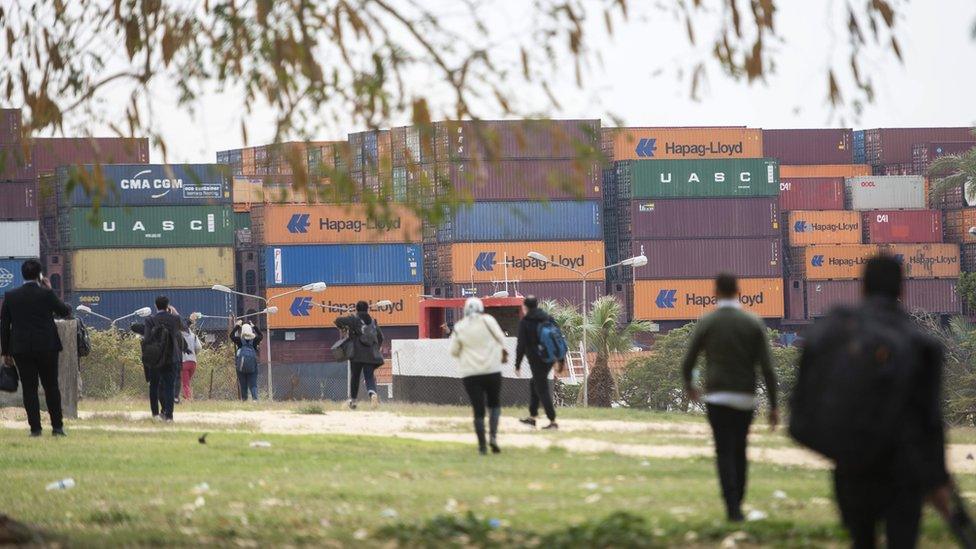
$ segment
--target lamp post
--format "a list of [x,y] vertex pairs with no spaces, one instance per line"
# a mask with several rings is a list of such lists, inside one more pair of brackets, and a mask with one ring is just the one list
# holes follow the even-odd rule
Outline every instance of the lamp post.
[[[257,299],[265,303],[266,308],[258,314],[272,314],[270,303],[272,300],[292,294],[302,292],[311,292],[318,293],[324,291],[327,286],[325,282],[317,282],[304,285],[297,289],[291,290],[265,298],[266,297],[236,291],[224,285],[216,285],[212,286],[211,290]],[[271,355],[271,331],[269,318],[266,326],[267,332],[266,351],[269,400],[273,400],[273,393]],[[274,312],[277,312],[277,307],[274,307]],[[252,314],[244,316],[254,316],[253,312]]]
[[584,375],[583,382],[584,406],[588,406],[588,374],[587,355],[588,351],[586,330],[587,318],[587,291],[586,287],[587,277],[593,273],[600,272],[619,266],[629,266],[633,268],[645,266],[648,262],[647,257],[643,254],[629,258],[614,264],[585,271],[557,263],[539,252],[532,251],[527,254],[529,258],[571,271],[580,276],[582,284],[582,334]]
[[109,321],[112,327],[115,327],[115,325],[118,321],[135,316],[139,316],[141,318],[149,317],[153,311],[150,307],[143,307],[131,313],[115,319],[110,318],[93,311],[87,306],[83,305],[78,305],[76,308],[77,311]]

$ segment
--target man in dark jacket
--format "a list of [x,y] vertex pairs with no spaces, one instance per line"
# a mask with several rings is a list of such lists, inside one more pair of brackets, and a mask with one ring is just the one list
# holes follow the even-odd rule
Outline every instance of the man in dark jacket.
[[[941,376],[943,364],[943,351],[940,343],[921,331],[898,302],[902,289],[902,266],[895,258],[879,257],[870,260],[865,267],[863,286],[865,300],[856,310],[865,320],[898,332],[900,340],[909,345],[908,359],[893,363],[912,370],[901,375],[910,391],[906,396],[902,415],[895,427],[899,436],[892,451],[885,451],[883,462],[867,469],[838,463],[834,472],[835,493],[842,520],[856,548],[875,547],[878,521],[886,523],[886,536],[889,547],[914,547],[917,542],[923,501],[927,498],[944,517],[949,513],[951,489],[945,462],[945,437],[941,403]],[[838,345],[837,339],[829,334],[850,330],[846,322],[839,326],[841,309],[826,317],[812,329],[805,340],[801,368]]]
[[22,382],[23,400],[32,438],[42,435],[38,390],[39,382],[43,387],[54,436],[64,436],[61,400],[58,377],[58,356],[62,347],[53,316],[70,317],[71,309],[56,296],[43,276],[41,263],[33,258],[22,263],[21,272],[26,283],[20,288],[7,292],[0,313],[0,348],[3,362],[11,366],[16,365]]
[[[728,519],[732,521],[743,521],[741,505],[745,495],[748,463],[746,455],[747,436],[753,418],[756,401],[757,365],[763,376],[770,408],[769,417],[771,428],[775,429],[778,422],[775,375],[771,365],[770,352],[765,325],[758,317],[741,309],[737,279],[730,274],[720,274],[714,282],[718,308],[698,321],[682,366],[683,381],[690,399],[695,402],[704,400],[716,447],[717,467]],[[692,373],[701,352],[706,356],[705,379],[705,394],[702,398],[692,382]]]
[[[551,320],[550,314],[538,307],[538,299],[534,296],[527,296],[523,303],[523,311],[524,315],[519,324],[516,350],[515,367],[516,372],[520,373],[523,357],[527,358],[531,370],[529,416],[520,420],[524,424],[536,426],[540,402],[550,423],[542,429],[559,429],[556,420],[556,414],[548,378],[553,364],[548,364],[543,361],[539,353],[539,344],[538,329],[540,324]],[[560,364],[559,368],[560,372],[564,365]]]
[[156,313],[145,319],[144,324],[134,324],[131,330],[146,337],[150,336],[156,326],[164,326],[170,334],[169,356],[168,365],[160,368],[145,368],[146,376],[149,385],[150,406],[153,418],[160,418],[166,422],[172,422],[175,393],[175,379],[181,363],[185,342],[182,336],[182,320],[177,310],[170,305],[169,297],[160,296],[155,299]]
[[383,334],[376,322],[369,313],[369,304],[365,301],[359,301],[356,305],[356,314],[337,318],[334,322],[336,326],[350,335],[354,343],[354,353],[349,365],[351,370],[349,391],[350,399],[348,404],[351,409],[356,409],[360,380],[360,375],[364,378],[372,406],[378,406],[378,397],[375,377],[374,373],[376,368],[383,365],[384,360],[380,349],[384,341]]

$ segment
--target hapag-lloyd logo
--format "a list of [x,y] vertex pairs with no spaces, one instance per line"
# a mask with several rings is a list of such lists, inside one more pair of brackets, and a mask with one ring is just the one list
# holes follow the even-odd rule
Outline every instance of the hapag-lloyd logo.
[[742,155],[744,150],[744,145],[742,141],[735,143],[724,143],[720,141],[708,141],[710,142],[688,144],[682,143],[666,142],[665,147],[665,153],[684,157],[691,156],[703,157],[707,155],[731,157],[737,155]]
[[856,231],[860,229],[859,223],[822,223],[799,220],[794,223],[794,232],[800,233],[809,232],[837,232]]
[[[717,304],[717,297],[713,295],[701,295],[693,293],[688,293],[684,295],[685,305],[707,308]],[[753,307],[765,303],[765,292],[761,291],[755,294],[740,294],[739,299],[740,303],[747,307]]]
[[[370,307],[372,312],[378,312],[390,315],[399,312],[403,312],[405,308],[405,302],[403,298],[397,301],[393,301],[390,305],[376,307],[373,301],[369,301]],[[320,304],[323,313],[328,312],[334,312],[340,309],[354,310],[357,302],[342,302],[330,300]]]
[[401,229],[401,217],[396,217],[386,221],[369,221],[362,219],[341,219],[319,218],[319,229],[340,233],[347,231],[358,233],[362,232],[364,229],[370,231],[389,231]]
[[903,256],[902,262],[903,264],[907,258],[908,265],[919,265],[928,270],[930,270],[935,264],[946,265],[951,265],[959,263],[959,257],[950,255],[938,255],[932,256],[921,253],[916,253],[918,254],[907,256]]
[[[515,269],[524,271],[533,270],[544,271],[553,266],[551,263],[533,258],[523,257],[509,257],[508,262],[509,267]],[[567,256],[560,254],[554,254],[549,256],[550,261],[564,267],[579,269],[585,267],[585,255],[573,256]],[[474,266],[477,271],[494,271],[496,263],[495,258],[498,252],[480,252],[476,257],[474,261]]]

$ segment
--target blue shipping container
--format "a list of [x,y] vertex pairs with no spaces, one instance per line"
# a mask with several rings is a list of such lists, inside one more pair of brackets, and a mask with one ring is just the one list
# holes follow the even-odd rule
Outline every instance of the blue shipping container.
[[9,291],[15,289],[23,284],[24,281],[21,274],[21,267],[25,259],[0,259],[0,296]]
[[866,163],[865,130],[858,130],[853,132],[853,162],[856,164],[861,164]]
[[438,230],[438,239],[442,242],[494,241],[548,241],[571,240],[599,240],[603,238],[602,210],[601,201],[553,201],[549,202],[479,202],[459,210],[453,220],[448,221]]
[[[194,312],[199,312],[205,315],[226,316],[234,314],[232,295],[208,289],[156,289],[146,290],[76,291],[70,294],[67,301],[73,308],[82,305],[90,307],[93,312],[114,319],[130,314],[143,307],[149,307],[155,310],[154,302],[156,297],[162,295],[169,297],[171,303],[185,320]],[[203,330],[226,330],[229,322],[225,319],[214,319],[202,318],[198,321],[197,328]],[[110,326],[109,322],[93,315],[77,312],[77,316],[83,319],[86,325],[105,330]],[[132,317],[116,323],[118,328],[125,329],[139,321],[139,317]]]
[[405,244],[344,244],[267,247],[263,256],[267,285],[272,286],[299,286],[319,281],[336,285],[392,284],[423,284],[422,249],[421,245]]
[[[105,192],[101,199],[101,206],[187,205],[231,204],[231,195],[229,179],[224,173],[227,169],[218,164],[119,164],[101,166],[101,172],[104,178]],[[78,177],[69,168],[58,168],[59,206],[92,206],[92,198],[81,185],[75,183],[69,197],[62,195],[68,192],[67,188],[69,181]],[[84,166],[90,175],[94,166]]]

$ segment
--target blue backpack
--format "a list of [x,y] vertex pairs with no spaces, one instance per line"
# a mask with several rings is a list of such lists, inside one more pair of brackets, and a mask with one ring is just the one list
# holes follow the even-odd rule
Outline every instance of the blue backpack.
[[246,374],[253,374],[258,372],[258,356],[252,342],[244,340],[236,355],[236,368],[238,372]]
[[564,337],[558,325],[551,318],[540,323],[537,329],[537,333],[539,344],[538,349],[541,360],[547,364],[552,364],[564,360],[567,354],[568,348]]

